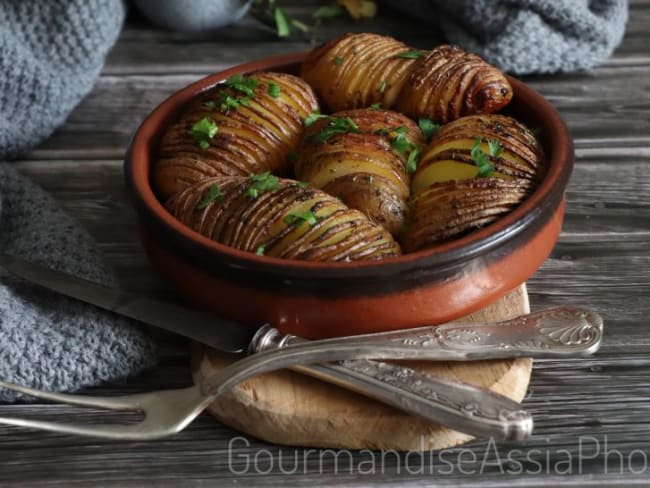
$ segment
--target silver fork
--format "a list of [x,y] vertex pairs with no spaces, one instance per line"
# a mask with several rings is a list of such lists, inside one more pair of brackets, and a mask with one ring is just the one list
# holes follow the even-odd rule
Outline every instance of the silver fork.
[[[602,338],[602,321],[598,315],[565,308],[535,313],[524,318],[484,325],[452,324],[370,335],[288,344],[288,339],[260,334],[266,339],[258,347],[263,351],[233,363],[194,387],[117,397],[93,397],[45,392],[0,381],[0,386],[39,398],[67,404],[105,409],[143,412],[144,418],[141,422],[127,425],[103,424],[88,426],[11,417],[0,417],[0,424],[5,424],[73,434],[125,440],[146,440],[166,436],[182,430],[217,397],[225,393],[241,381],[260,373],[301,365],[348,360],[387,359],[431,359],[432,350],[436,350],[436,359],[459,360],[530,356],[541,357],[590,354],[597,350]],[[470,385],[437,379],[435,391],[426,391],[426,379],[410,368],[403,368],[401,373],[409,378],[390,378],[391,372],[376,371],[374,375],[383,390],[395,382],[393,405],[407,404],[414,413],[427,408],[426,398],[430,397],[439,423],[478,436],[493,436],[498,439],[519,440],[528,436],[532,430],[532,418],[515,402],[504,396]],[[364,375],[363,368],[381,368],[380,363],[362,360],[360,374],[369,390],[373,387],[372,376]],[[577,314],[583,319],[567,327],[566,318]]]

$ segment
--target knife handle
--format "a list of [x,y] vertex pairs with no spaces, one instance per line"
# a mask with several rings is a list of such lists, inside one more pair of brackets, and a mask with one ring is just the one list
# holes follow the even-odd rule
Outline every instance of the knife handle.
[[[472,324],[449,323],[436,326],[330,339],[324,340],[332,347],[359,345],[378,348],[391,353],[391,357],[401,357],[405,359],[440,361],[461,361],[512,358],[518,357],[549,358],[591,355],[599,348],[603,333],[603,319],[593,311],[572,307],[560,307],[528,314],[509,320],[494,323]],[[258,352],[265,349],[286,346],[298,340],[293,336],[281,334],[277,329],[267,326],[260,329],[251,343],[251,352]]]
[[493,438],[500,440],[523,440],[531,434],[533,427],[532,415],[522,409],[520,404],[502,395],[464,383],[451,381],[420,373],[411,368],[388,363],[368,360],[347,360],[341,362],[291,366],[292,370],[302,373],[356,392],[430,421],[476,437]]

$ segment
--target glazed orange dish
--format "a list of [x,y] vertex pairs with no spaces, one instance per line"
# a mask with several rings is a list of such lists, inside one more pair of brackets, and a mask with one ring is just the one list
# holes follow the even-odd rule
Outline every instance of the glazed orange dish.
[[541,145],[534,132],[516,119],[499,113],[514,95],[506,76],[477,56],[452,46],[440,46],[430,51],[415,50],[392,38],[373,34],[347,34],[311,51],[302,65],[300,77],[284,73],[264,72],[234,76],[197,97],[164,133],[152,178],[158,196],[177,219],[196,231],[220,243],[252,253],[287,259],[322,261],[375,260],[416,251],[471,233],[511,211],[530,195],[545,174],[545,161]]

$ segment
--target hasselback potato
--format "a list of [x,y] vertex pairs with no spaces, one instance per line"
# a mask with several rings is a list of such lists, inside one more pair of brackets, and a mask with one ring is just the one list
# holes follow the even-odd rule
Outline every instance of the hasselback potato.
[[474,54],[468,53],[456,46],[442,45],[417,60],[410,71],[397,100],[396,109],[411,117],[428,117],[437,122],[445,123],[466,115],[495,113],[509,103],[513,94],[511,86],[503,73]]
[[389,233],[379,225],[373,223],[360,212],[346,207],[340,200],[314,188],[308,187],[295,181],[279,179],[267,172],[249,177],[215,177],[199,181],[171,198],[167,203],[168,209],[181,221],[198,232],[220,243],[249,252],[287,259],[319,261],[347,261],[379,259],[400,254],[400,248]]
[[512,89],[505,75],[476,55],[468,53],[457,47],[445,45],[436,48],[429,52],[412,49],[393,38],[372,34],[349,34],[331,41],[312,51],[304,61],[301,72],[303,77],[315,90],[328,107],[334,111],[353,108],[361,108],[380,102],[384,108],[392,108],[413,118],[426,117],[442,124],[464,115],[496,112],[508,104],[512,97]]
[[389,108],[394,104],[409,71],[415,60],[408,57],[400,57],[411,51],[407,45],[390,37],[374,34],[363,33],[359,34],[348,34],[330,41],[309,53],[301,68],[301,75],[314,89],[330,111],[369,107],[375,103],[380,103],[382,107]]
[[348,206],[362,211],[373,221],[382,225],[393,234],[399,233],[403,225],[406,211],[410,180],[408,170],[414,171],[423,141],[422,132],[412,120],[396,112],[370,109],[360,109],[334,113],[330,116],[315,116],[307,121],[307,127],[297,153],[297,158],[294,166],[296,177],[339,198]]
[[159,151],[159,160],[153,171],[154,186],[161,198],[165,199],[201,179],[214,176],[236,175],[247,176],[252,173],[268,171],[279,174],[286,174],[291,167],[286,158],[298,143],[303,129],[302,120],[319,107],[311,88],[300,78],[282,73],[261,72],[250,75],[235,75],[222,84],[198,96],[176,122],[170,126],[162,138]]
[[461,118],[442,127],[424,151],[416,172],[412,180],[412,198],[408,219],[408,226],[403,239],[404,248],[408,253],[463,234],[492,222],[516,207],[533,191],[545,172],[545,163],[542,147],[532,132],[517,120],[501,115],[475,115]]

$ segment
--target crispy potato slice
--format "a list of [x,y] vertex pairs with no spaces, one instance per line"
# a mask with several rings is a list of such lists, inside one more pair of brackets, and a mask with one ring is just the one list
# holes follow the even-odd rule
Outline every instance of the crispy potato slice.
[[172,197],[167,203],[167,207],[174,216],[196,231],[218,242],[249,252],[288,259],[319,261],[348,261],[380,259],[401,254],[400,246],[383,227],[372,222],[361,212],[346,207],[340,200],[317,189],[305,186],[295,181],[278,179],[267,173],[250,177],[214,177],[201,180]]
[[[318,109],[318,104],[314,93],[307,83],[298,77],[283,73],[262,72],[234,78],[204,93],[196,99],[178,121],[170,126],[162,138],[159,153],[159,160],[153,171],[153,181],[155,189],[163,200],[202,179],[217,176],[247,176],[252,173],[271,171],[278,174],[285,174],[291,169],[286,157],[298,145],[303,129],[302,121],[309,114]],[[214,134],[206,133],[212,127]]]
[[410,180],[407,168],[409,157],[416,160],[424,140],[421,131],[413,121],[399,113],[383,110],[360,109],[338,112],[321,118],[307,128],[298,150],[294,168],[296,177],[341,199],[347,206],[362,211],[373,221],[379,223],[395,235],[399,233],[403,225],[406,211]]

